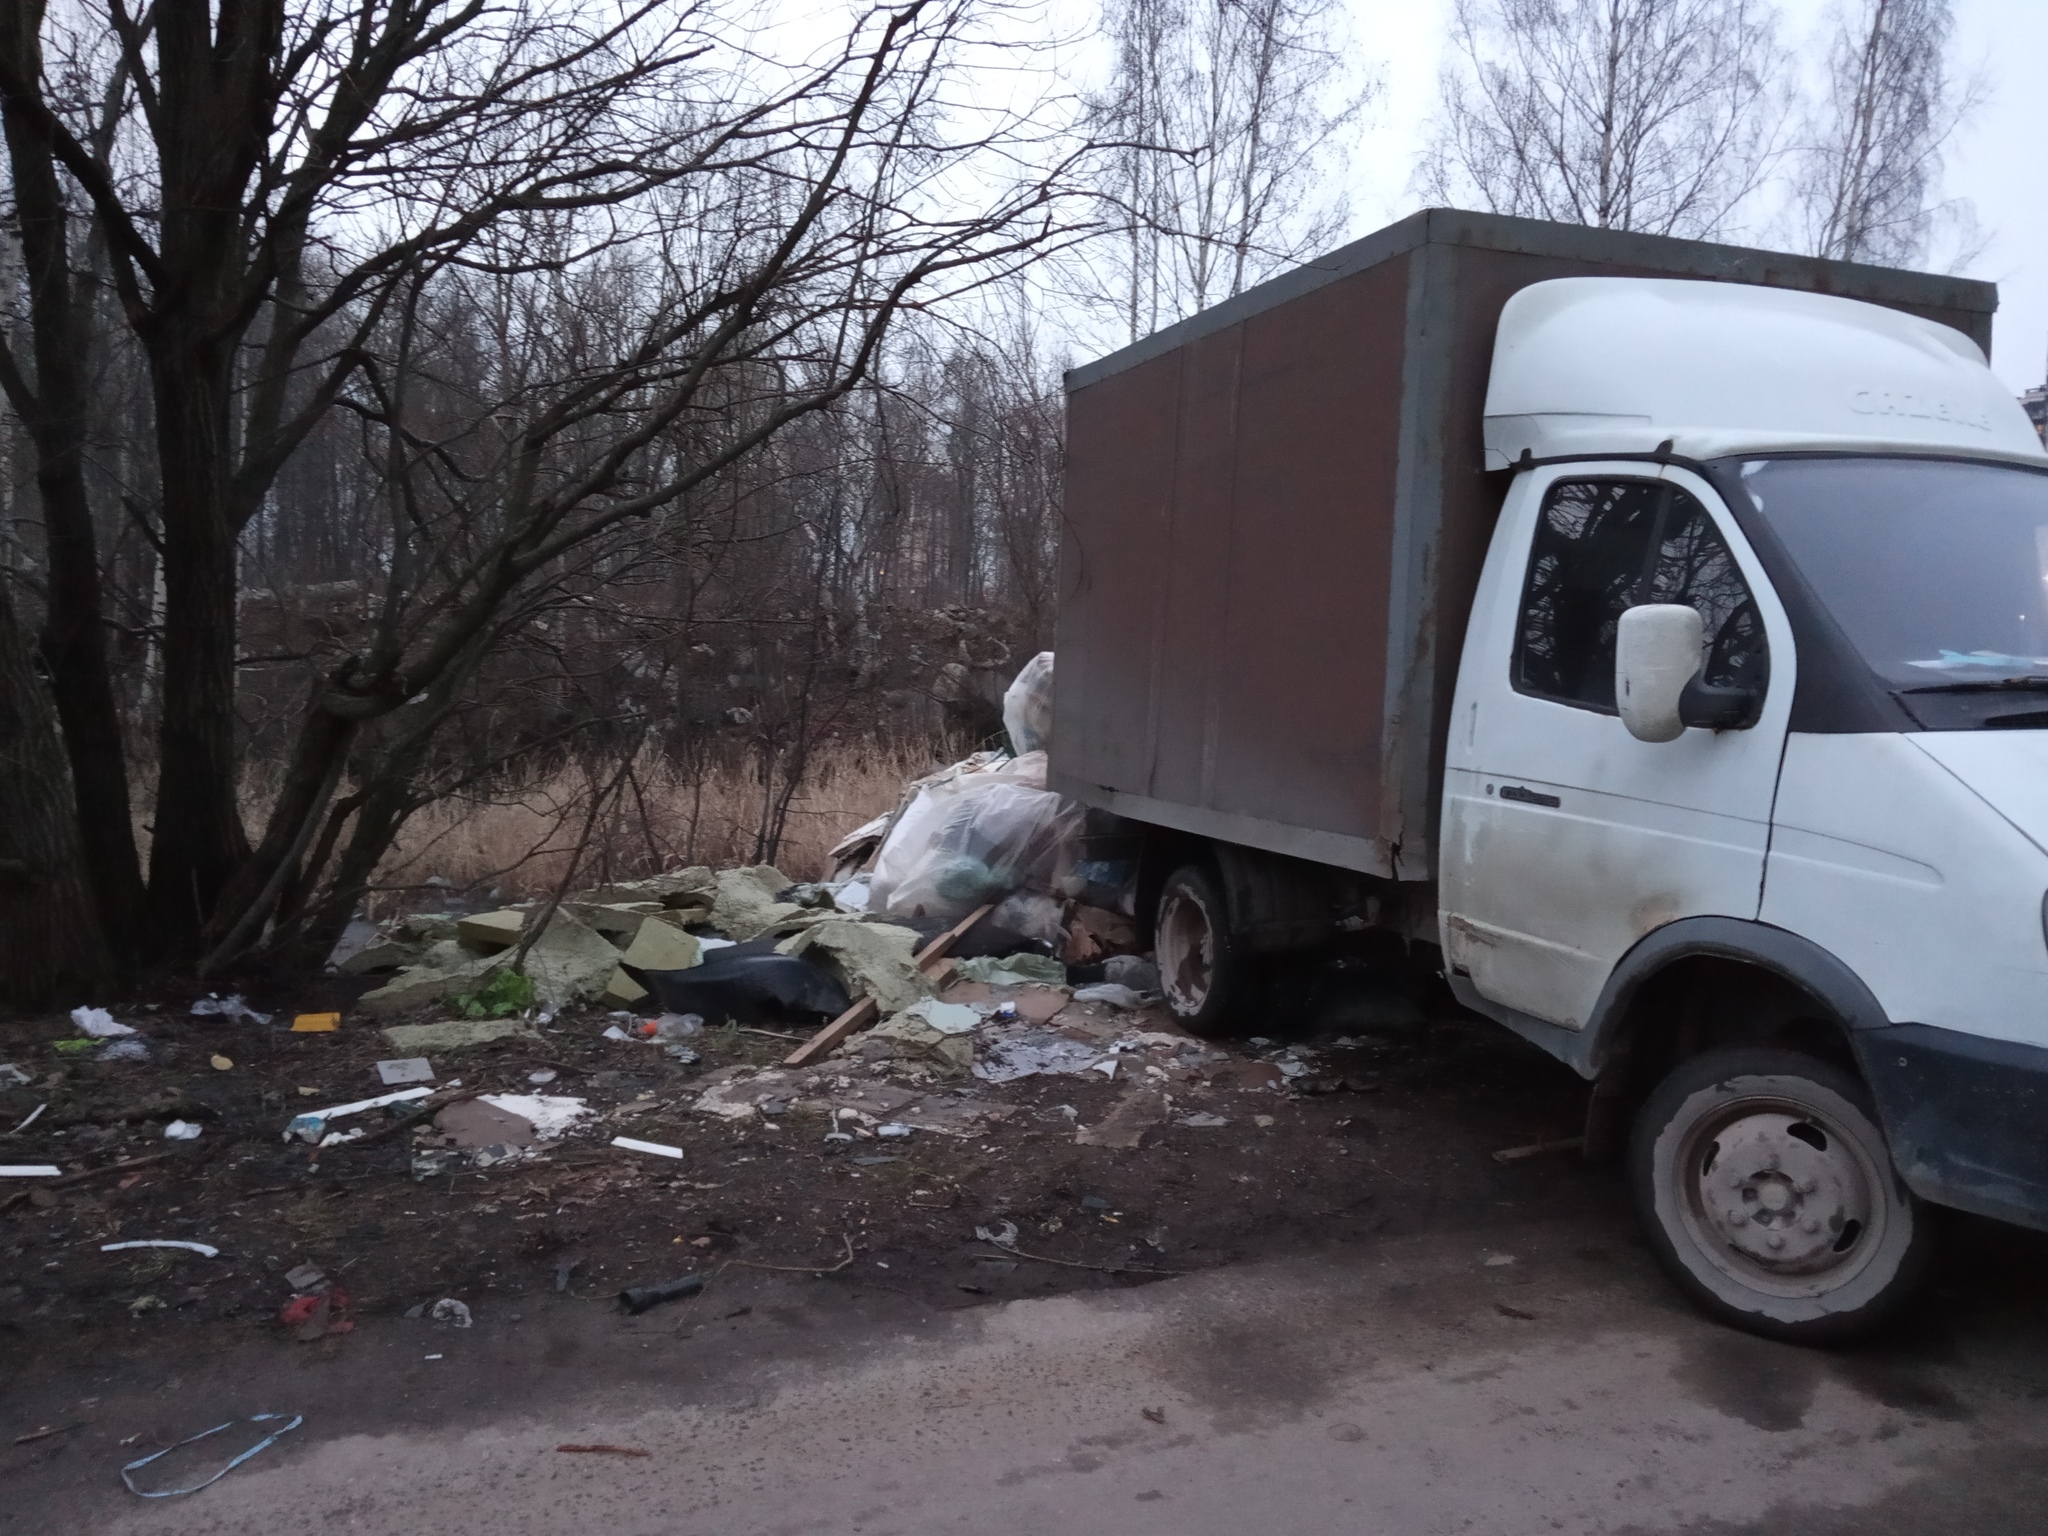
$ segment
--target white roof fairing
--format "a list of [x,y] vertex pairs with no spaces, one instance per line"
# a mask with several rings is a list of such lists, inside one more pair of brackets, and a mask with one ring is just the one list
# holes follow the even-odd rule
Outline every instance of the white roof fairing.
[[1623,278],[1568,278],[1534,284],[1509,298],[1499,321],[1485,410],[1486,467],[1509,468],[1526,451],[1536,458],[1652,452],[1669,439],[1674,454],[1700,460],[1739,452],[1817,450],[1931,453],[2048,463],[2025,412],[1988,367],[1976,343],[1949,327],[1876,305],[1820,294],[1711,281]]

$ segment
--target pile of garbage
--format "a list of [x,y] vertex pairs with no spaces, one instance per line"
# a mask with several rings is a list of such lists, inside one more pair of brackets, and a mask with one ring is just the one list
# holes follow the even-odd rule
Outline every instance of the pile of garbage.
[[1133,918],[1134,860],[1114,857],[1116,839],[1100,816],[1046,788],[1054,657],[1047,651],[1029,661],[1005,695],[1004,716],[1013,751],[984,751],[908,785],[897,807],[848,835],[832,851],[829,879],[804,883],[769,865],[722,870],[692,867],[578,893],[566,899],[469,914],[419,913],[355,935],[334,957],[340,973],[382,978],[356,1005],[370,1017],[392,1017],[426,1006],[452,1005],[471,1018],[516,1012],[546,1019],[576,1004],[694,1016],[717,1022],[837,1016],[867,998],[890,1024],[934,989],[917,956],[940,934],[952,929],[944,949],[959,959],[1020,954],[1058,970],[1115,963],[1118,969],[1082,977],[1143,993],[1156,987]]

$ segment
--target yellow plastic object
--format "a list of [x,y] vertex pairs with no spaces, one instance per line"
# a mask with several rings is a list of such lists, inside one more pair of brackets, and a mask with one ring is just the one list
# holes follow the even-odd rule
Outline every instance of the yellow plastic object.
[[333,1032],[339,1029],[341,1015],[337,1012],[295,1015],[290,1032],[305,1033]]

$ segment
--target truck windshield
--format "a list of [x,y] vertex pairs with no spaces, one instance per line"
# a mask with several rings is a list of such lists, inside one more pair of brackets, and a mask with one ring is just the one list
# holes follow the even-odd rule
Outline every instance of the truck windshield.
[[2048,723],[2048,577],[2048,475],[2025,468],[1927,460],[1820,457],[1747,461],[1740,470],[1749,496],[1840,629],[1887,688],[1928,728]]

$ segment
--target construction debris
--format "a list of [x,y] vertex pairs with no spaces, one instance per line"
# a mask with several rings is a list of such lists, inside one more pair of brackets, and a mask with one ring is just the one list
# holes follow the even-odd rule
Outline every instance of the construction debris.
[[526,1021],[518,1019],[452,1020],[428,1024],[391,1026],[381,1031],[383,1038],[393,1047],[418,1056],[458,1050],[504,1040],[524,1039],[539,1044],[541,1038]]

